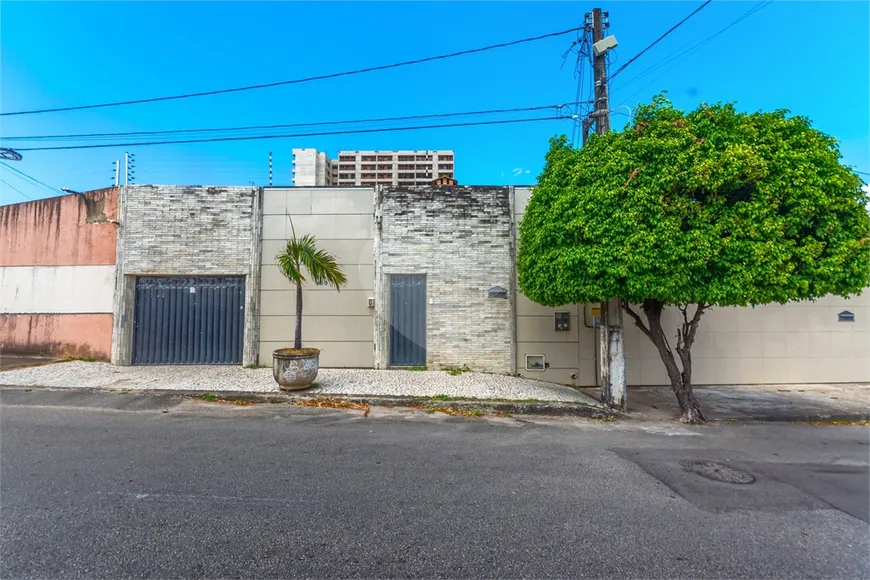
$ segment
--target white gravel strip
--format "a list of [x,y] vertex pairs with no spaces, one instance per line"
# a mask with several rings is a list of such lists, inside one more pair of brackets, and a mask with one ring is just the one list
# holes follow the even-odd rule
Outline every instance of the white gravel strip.
[[[60,388],[99,388],[144,390],[148,389],[253,392],[266,393],[279,391],[270,369],[248,369],[238,366],[144,366],[118,367],[106,363],[74,361],[0,372],[0,386],[36,386]],[[480,399],[536,399],[542,401],[580,402],[597,405],[596,401],[569,387],[517,377],[476,373],[464,373],[454,376],[442,371],[419,371],[352,369],[321,369],[314,388],[297,393],[316,395],[345,394],[389,396],[430,396],[472,397]]]

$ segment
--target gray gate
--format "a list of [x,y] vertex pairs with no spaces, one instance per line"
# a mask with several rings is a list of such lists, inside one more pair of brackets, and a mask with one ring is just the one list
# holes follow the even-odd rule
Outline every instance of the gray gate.
[[391,275],[390,280],[390,366],[421,366],[426,364],[426,275]]
[[133,364],[241,364],[243,350],[245,277],[204,277],[188,278],[166,277],[139,277],[136,281],[133,344]]

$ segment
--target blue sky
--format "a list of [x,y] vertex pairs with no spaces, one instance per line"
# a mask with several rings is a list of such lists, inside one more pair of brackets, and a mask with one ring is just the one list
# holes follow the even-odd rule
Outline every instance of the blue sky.
[[[53,3],[4,1],[0,7],[0,108],[4,112],[184,93],[296,78],[430,56],[562,30],[582,23],[585,13],[597,5],[610,12],[611,32],[619,39],[612,71],[700,4],[696,2],[315,2],[232,2]],[[717,0],[622,72],[612,84],[612,104],[635,106],[663,89],[683,109],[703,102],[736,101],[743,110],[786,108],[812,119],[816,127],[839,138],[845,163],[870,173],[870,51],[868,2],[774,2],[688,56],[639,79],[633,78],[680,50],[715,33],[759,3]],[[563,67],[562,56],[574,37],[568,36],[423,65],[299,85],[179,101],[114,108],[0,118],[2,136],[153,130],[304,122],[534,106],[574,101],[577,83],[570,62]],[[273,151],[276,185],[290,184],[292,147],[315,147],[334,155],[338,149],[456,149],[457,179],[466,184],[533,184],[551,136],[572,131],[568,121],[261,141],[29,153],[13,166],[51,186],[85,190],[111,185],[113,162],[127,150],[136,153],[138,183],[268,184],[268,152]],[[52,195],[51,190],[29,183],[2,167],[0,177],[32,199]],[[22,195],[0,182],[0,204],[23,202]],[[617,114],[612,121],[617,130],[628,118]],[[828,33],[821,26],[829,16],[836,24]]]

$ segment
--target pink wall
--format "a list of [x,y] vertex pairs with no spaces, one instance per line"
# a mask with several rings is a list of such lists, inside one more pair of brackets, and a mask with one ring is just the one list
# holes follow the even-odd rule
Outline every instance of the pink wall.
[[100,360],[110,360],[113,319],[112,314],[0,314],[0,354],[43,354],[60,358],[69,357],[90,357]]
[[[0,267],[9,268],[24,266],[57,266],[84,267],[114,265],[116,260],[117,225],[108,220],[118,220],[118,192],[115,187],[78,194],[73,194],[0,207]],[[0,314],[0,354],[41,354],[59,357],[91,357],[102,360],[110,359],[113,314],[43,313],[37,308],[35,312]]]
[[117,220],[118,204],[117,188],[108,188],[85,193],[61,196],[0,207],[0,266],[73,265],[110,265],[116,262],[116,248],[117,226],[106,220]]

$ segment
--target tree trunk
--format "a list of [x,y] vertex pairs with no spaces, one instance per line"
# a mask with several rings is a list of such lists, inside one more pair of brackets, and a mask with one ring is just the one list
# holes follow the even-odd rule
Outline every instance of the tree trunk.
[[296,319],[295,332],[294,349],[302,349],[302,323],[303,301],[302,285],[297,283],[296,294]]
[[[706,306],[698,303],[696,312],[692,319],[688,319],[685,309],[681,308],[684,320],[682,327],[678,332],[676,350],[682,364],[682,370],[678,367],[674,353],[669,344],[661,322],[661,316],[664,306],[661,302],[654,300],[645,300],[643,306],[649,325],[648,329],[642,328],[656,347],[664,364],[679,405],[681,422],[692,424],[703,424],[706,420],[694,395],[692,384],[692,371],[691,350],[700,317]],[[640,326],[640,320],[635,316],[636,321]]]

